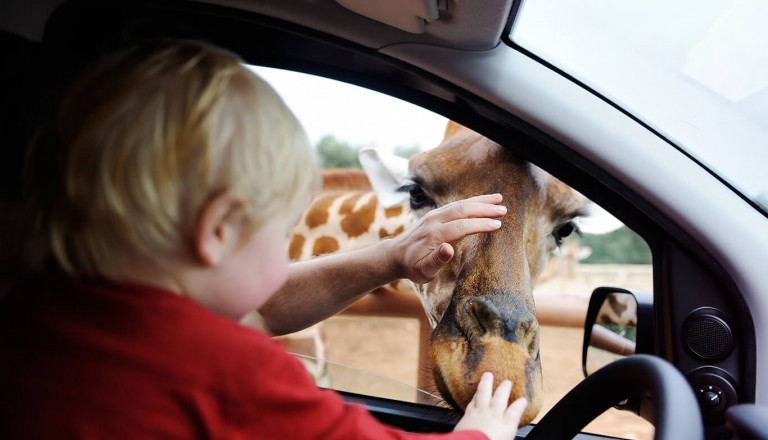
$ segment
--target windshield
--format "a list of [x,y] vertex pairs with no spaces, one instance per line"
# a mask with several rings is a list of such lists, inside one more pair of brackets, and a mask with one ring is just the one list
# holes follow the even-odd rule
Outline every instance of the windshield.
[[528,0],[523,3],[510,36],[512,41],[562,70],[634,115],[693,156],[768,213],[768,173],[765,168],[768,157],[768,14],[768,2],[761,0],[683,0],[671,2],[664,0],[627,1],[617,0]]

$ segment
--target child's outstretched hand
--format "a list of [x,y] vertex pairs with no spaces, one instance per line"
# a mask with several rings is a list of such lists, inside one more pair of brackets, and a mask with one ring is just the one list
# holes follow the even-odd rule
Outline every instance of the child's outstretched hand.
[[476,392],[473,398],[467,406],[464,415],[454,428],[455,431],[466,430],[477,430],[483,432],[492,440],[506,440],[515,439],[520,419],[527,405],[526,398],[521,398],[507,406],[513,383],[507,380],[503,381],[493,393],[493,374],[486,371],[482,376]]
[[473,234],[497,231],[502,226],[498,219],[506,214],[507,209],[502,203],[502,194],[487,194],[468,198],[450,203],[429,211],[413,225],[391,240],[384,241],[390,243],[386,259],[393,275],[397,278],[407,278],[416,283],[425,283],[433,280],[444,267],[453,259],[455,251],[451,243]]

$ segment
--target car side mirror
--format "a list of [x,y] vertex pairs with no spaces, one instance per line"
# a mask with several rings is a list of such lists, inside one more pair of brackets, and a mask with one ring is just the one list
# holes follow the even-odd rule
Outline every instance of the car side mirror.
[[652,350],[653,299],[650,293],[610,287],[601,287],[594,290],[590,299],[585,322],[585,329],[582,356],[582,367],[585,377],[604,366],[618,359],[629,355],[643,353],[650,354]]

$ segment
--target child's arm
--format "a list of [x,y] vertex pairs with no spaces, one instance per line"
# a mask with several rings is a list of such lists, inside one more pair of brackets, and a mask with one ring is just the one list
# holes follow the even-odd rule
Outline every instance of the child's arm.
[[491,440],[514,439],[516,434],[521,417],[527,405],[526,398],[521,398],[507,406],[513,383],[505,379],[493,393],[493,374],[487,371],[483,375],[473,398],[468,405],[464,415],[455,427],[454,431],[469,430],[475,430],[483,432]]
[[251,313],[245,318],[250,324],[261,323],[264,329],[275,334],[284,334],[297,331],[336,314],[351,304],[365,293],[378,287],[401,278],[408,278],[418,283],[430,282],[453,257],[454,251],[450,243],[471,234],[496,231],[501,225],[493,220],[504,215],[506,210],[501,204],[501,194],[479,196],[449,204],[429,212],[413,226],[397,237],[379,242],[369,247],[292,264],[289,270],[288,282],[259,310]]

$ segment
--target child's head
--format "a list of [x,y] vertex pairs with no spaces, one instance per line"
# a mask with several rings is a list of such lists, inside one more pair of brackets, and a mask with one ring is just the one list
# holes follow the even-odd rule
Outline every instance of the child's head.
[[258,231],[268,220],[293,215],[308,198],[318,179],[311,150],[302,127],[274,91],[240,63],[232,54],[191,42],[167,42],[137,47],[106,59],[84,73],[63,98],[54,122],[40,138],[36,162],[54,161],[48,168],[52,175],[36,176],[49,181],[45,194],[45,228],[50,235],[50,246],[58,264],[71,275],[121,278],[132,262],[140,261],[161,268],[165,262],[188,258],[192,251],[200,210],[213,198],[228,191],[245,198],[244,212],[252,232]]

